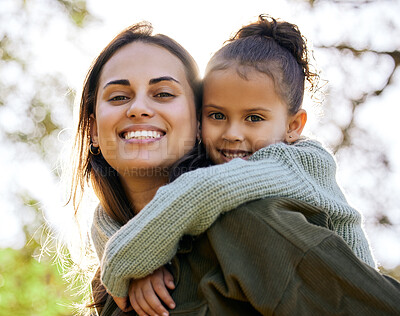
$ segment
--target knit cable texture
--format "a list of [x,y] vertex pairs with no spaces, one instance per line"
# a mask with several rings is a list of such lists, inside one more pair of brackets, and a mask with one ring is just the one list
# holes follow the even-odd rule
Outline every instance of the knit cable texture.
[[324,209],[330,215],[334,225],[335,232],[342,237],[357,256],[371,266],[375,266],[368,242],[361,226],[361,215],[348,204],[336,181],[336,163],[332,156],[317,141],[303,140],[291,145],[280,143],[271,145],[256,152],[249,160],[235,159],[228,163],[199,169],[184,174],[173,182],[160,188],[151,202],[136,216],[121,228],[99,206],[96,210],[92,230],[92,238],[101,261],[102,281],[112,295],[123,297],[127,295],[130,279],[144,277],[169,261],[176,253],[180,239],[184,234],[197,235],[207,230],[220,215],[243,204],[257,199],[274,196],[294,198]]

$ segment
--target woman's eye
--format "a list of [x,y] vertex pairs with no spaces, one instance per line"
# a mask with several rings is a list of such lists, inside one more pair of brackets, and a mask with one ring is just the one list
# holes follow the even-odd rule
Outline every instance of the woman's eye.
[[244,120],[251,122],[256,122],[265,120],[260,116],[258,115],[250,115]]
[[174,97],[174,95],[170,93],[166,92],[161,92],[155,95],[155,97],[161,98],[165,98]]
[[221,120],[225,119],[225,115],[221,113],[213,113],[209,115],[209,117],[215,120]]
[[127,96],[119,95],[114,97],[113,97],[108,100],[108,101],[115,102],[121,101],[125,101],[129,99]]

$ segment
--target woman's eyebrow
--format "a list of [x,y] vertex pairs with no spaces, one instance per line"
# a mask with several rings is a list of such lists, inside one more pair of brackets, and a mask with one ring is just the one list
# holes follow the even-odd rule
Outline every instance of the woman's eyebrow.
[[119,85],[130,86],[130,84],[129,80],[123,79],[119,79],[121,80],[114,80],[107,83],[103,88],[104,90],[107,86],[112,85]]
[[177,83],[180,84],[180,82],[172,77],[168,76],[161,76],[163,77],[154,78],[149,80],[149,84],[152,85],[158,83],[162,81],[172,81]]

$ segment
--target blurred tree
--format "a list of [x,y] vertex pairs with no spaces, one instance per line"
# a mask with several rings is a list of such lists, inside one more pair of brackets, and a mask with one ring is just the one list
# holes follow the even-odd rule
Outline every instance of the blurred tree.
[[[396,100],[395,92],[400,90],[399,72],[400,60],[400,22],[396,13],[400,11],[400,2],[396,0],[381,1],[377,0],[364,1],[354,0],[308,0],[308,12],[305,18],[312,22],[314,50],[319,68],[323,69],[322,78],[329,80],[324,89],[325,96],[322,107],[324,115],[320,117],[319,122],[313,129],[331,148],[338,160],[341,182],[349,196],[365,216],[368,231],[378,231],[396,238],[394,252],[400,252],[400,195],[398,167],[398,155],[400,146],[396,145],[395,120],[391,119],[400,113],[399,104],[389,104],[388,100]],[[388,122],[389,126],[384,126],[383,121]],[[376,253],[383,250],[375,248]],[[394,135],[390,141],[388,135]]]
[[[37,41],[52,31],[52,26],[62,21],[67,27],[69,36],[66,40],[73,40],[91,17],[86,7],[86,1],[76,0],[34,0],[30,1],[18,0],[1,0],[0,5],[0,81],[0,144],[1,160],[1,171],[3,179],[3,187],[0,182],[0,215],[4,217],[2,225],[6,228],[17,225],[6,221],[12,218],[20,221],[19,243],[2,244],[3,247],[20,247],[25,244],[19,251],[10,248],[0,249],[0,315],[72,315],[71,303],[80,301],[80,297],[74,297],[67,291],[65,282],[60,275],[63,266],[54,264],[50,254],[39,255],[42,242],[47,239],[52,229],[45,220],[43,195],[37,196],[35,184],[25,183],[25,179],[29,178],[26,172],[33,173],[39,169],[38,176],[48,179],[50,183],[58,183],[57,161],[60,150],[60,131],[71,125],[74,93],[68,86],[64,77],[58,73],[44,71],[37,62],[40,58],[38,51],[34,49]],[[42,47],[43,51],[48,50],[53,43],[48,43],[49,47]],[[48,189],[42,188],[47,194],[51,194]],[[2,228],[4,237],[8,230]],[[49,250],[56,246],[47,244]],[[68,253],[64,252],[63,256],[68,258]]]
[[[57,158],[55,154],[59,153],[57,139],[58,133],[69,124],[72,117],[72,109],[74,94],[66,84],[66,80],[62,75],[55,73],[42,73],[35,62],[38,57],[32,49],[35,39],[39,36],[45,34],[51,23],[56,23],[58,17],[65,15],[70,21],[69,25],[71,33],[78,32],[90,15],[86,8],[86,2],[79,0],[56,0],[38,1],[21,1],[16,0],[1,2],[5,9],[0,11],[1,22],[0,41],[0,72],[3,79],[0,84],[0,102],[3,120],[0,131],[11,142],[28,146],[27,151],[34,151],[42,157],[47,163],[54,164]],[[12,21],[18,21],[18,26]],[[43,51],[49,48],[43,46]]]

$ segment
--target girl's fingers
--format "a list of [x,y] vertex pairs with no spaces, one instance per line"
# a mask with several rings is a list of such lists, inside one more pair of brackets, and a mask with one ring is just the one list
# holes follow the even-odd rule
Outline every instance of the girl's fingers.
[[140,288],[139,290],[135,291],[135,298],[137,302],[137,303],[140,307],[146,314],[144,315],[155,315],[157,314],[148,304]]
[[167,287],[172,290],[173,289],[175,289],[175,286],[173,276],[167,268],[163,267],[162,267],[164,282]]
[[129,298],[127,297],[116,297],[112,296],[115,302],[120,309],[125,312],[128,312],[133,310],[132,306],[129,303]]
[[[175,308],[175,304],[166,287],[165,278],[159,279],[161,278],[156,278],[152,279],[152,287],[158,296],[168,307],[172,309]],[[157,311],[160,311],[159,307],[158,309],[157,307]]]
[[166,268],[162,267],[154,272],[154,273],[142,279],[131,280],[129,295],[130,302],[133,308],[140,316],[145,314],[152,315],[158,315],[162,316],[169,315],[167,310],[162,303],[163,302],[171,309],[175,308],[175,304],[168,291],[167,287],[171,289],[175,288],[172,275]]
[[[142,294],[148,305],[154,311],[159,315],[168,315],[168,312],[162,304],[159,297],[157,295],[156,289],[154,288],[152,283],[148,283],[150,284],[146,284],[146,286],[142,287]],[[163,290],[167,291],[162,281],[161,280],[161,286],[165,289]]]
[[137,302],[135,295],[135,294],[132,290],[132,295],[130,292],[129,300],[130,298],[130,302],[133,308],[139,316],[147,316],[146,312],[143,310]]

